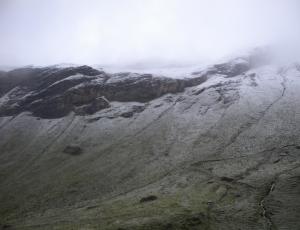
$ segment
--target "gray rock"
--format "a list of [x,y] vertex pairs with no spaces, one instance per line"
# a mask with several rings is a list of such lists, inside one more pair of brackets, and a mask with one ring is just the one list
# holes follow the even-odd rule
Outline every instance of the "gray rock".
[[[133,102],[147,102],[160,97],[165,94],[182,92],[185,88],[200,84],[206,81],[207,77],[202,77],[187,79],[173,79],[164,77],[154,76],[150,74],[137,74],[123,73],[110,75],[87,66],[80,66],[82,67],[59,69],[51,67],[43,68],[30,68],[14,70],[4,74],[4,76],[0,76],[0,83],[4,86],[0,89],[2,94],[7,93],[8,100],[0,106],[0,116],[7,116],[20,114],[21,112],[28,111],[32,112],[34,116],[45,118],[59,118],[67,115],[73,111],[78,112],[82,115],[87,114],[92,114],[102,109],[108,107],[107,103],[99,101],[97,98],[105,97],[108,101]],[[76,108],[81,106],[81,109]]]
[[71,155],[78,155],[82,154],[83,151],[82,151],[81,147],[74,145],[69,145],[68,147],[67,145],[63,151],[65,153]]

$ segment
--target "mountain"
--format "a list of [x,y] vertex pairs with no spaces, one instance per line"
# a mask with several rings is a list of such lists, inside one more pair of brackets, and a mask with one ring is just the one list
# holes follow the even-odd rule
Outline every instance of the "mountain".
[[58,67],[29,67],[0,72],[0,221],[2,229],[66,229],[143,230],[194,229],[225,230],[282,229],[297,230],[300,224],[300,65],[296,63],[281,65],[273,63],[261,53],[254,52],[248,55],[210,66],[200,71],[192,73],[189,78],[177,79],[150,74],[126,73],[110,74],[88,66]]

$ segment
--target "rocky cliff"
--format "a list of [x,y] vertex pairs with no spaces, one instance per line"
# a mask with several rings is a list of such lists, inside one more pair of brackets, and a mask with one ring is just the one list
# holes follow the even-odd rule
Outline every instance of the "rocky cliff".
[[300,225],[300,73],[299,64],[280,66],[265,62],[254,55],[232,60],[221,64],[217,64],[192,74],[190,78],[175,79],[147,74],[125,73],[111,74],[85,66],[65,68],[51,67],[36,68],[30,67],[0,73],[0,222],[3,229],[117,229],[121,230],[144,229],[225,229],[231,230],[276,229],[298,230]]

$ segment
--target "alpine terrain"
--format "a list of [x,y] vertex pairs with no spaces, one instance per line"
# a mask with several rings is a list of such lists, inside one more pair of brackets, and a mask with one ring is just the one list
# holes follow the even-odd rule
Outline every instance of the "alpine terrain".
[[89,229],[112,230],[258,230],[300,230],[300,63],[278,64],[263,53],[256,51],[249,54],[207,67],[184,78],[171,78],[153,74],[125,73],[110,73],[87,66],[61,67],[57,66],[41,67],[28,67],[0,72],[0,223],[2,229]]

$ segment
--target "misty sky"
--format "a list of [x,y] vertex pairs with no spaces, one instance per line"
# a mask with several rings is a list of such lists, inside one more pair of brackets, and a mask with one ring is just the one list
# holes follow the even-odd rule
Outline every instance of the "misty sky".
[[243,49],[282,42],[290,43],[300,41],[300,0],[0,0],[0,65],[25,65],[30,64],[41,65],[61,63],[102,64],[122,65],[142,62],[199,63],[203,60],[213,60]]

